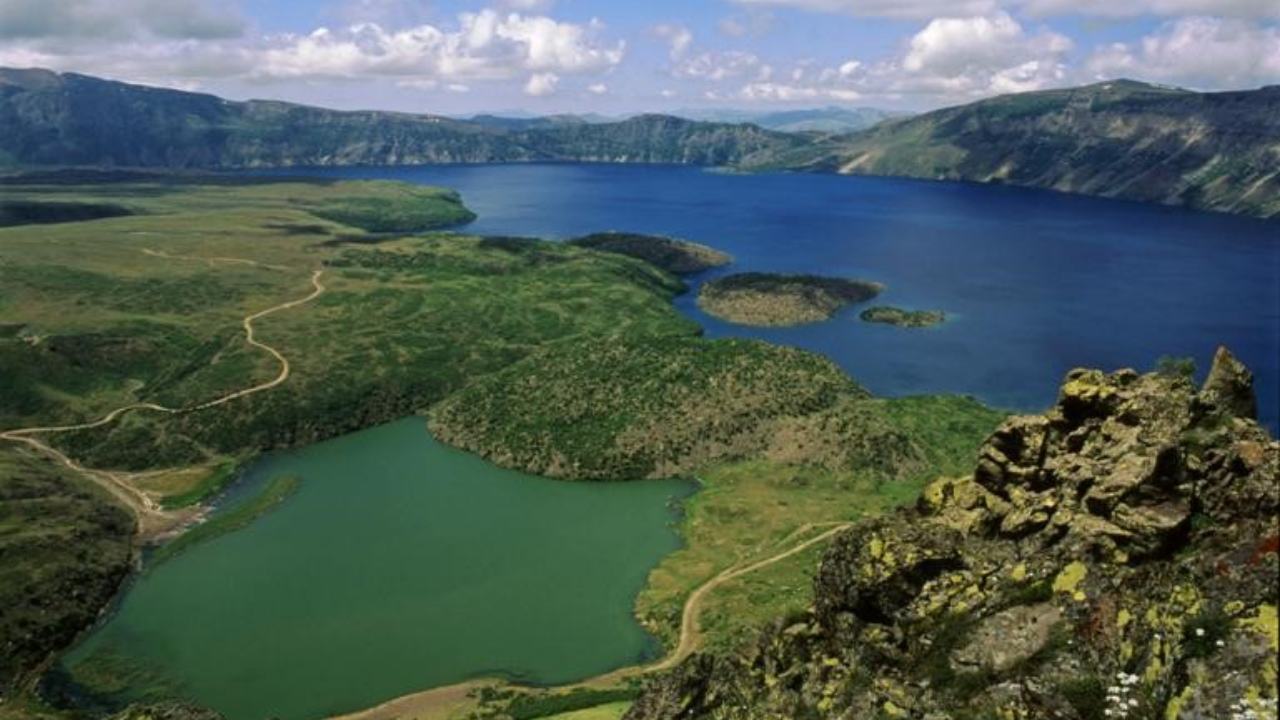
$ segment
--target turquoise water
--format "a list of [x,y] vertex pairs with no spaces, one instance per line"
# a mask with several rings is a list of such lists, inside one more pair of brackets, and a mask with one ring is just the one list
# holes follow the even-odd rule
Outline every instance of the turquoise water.
[[394,179],[456,188],[480,218],[467,229],[478,233],[564,237],[611,229],[679,235],[732,252],[736,265],[695,279],[695,283],[723,272],[760,271],[811,272],[875,279],[889,286],[878,302],[913,308],[946,310],[954,320],[937,328],[912,331],[860,322],[857,307],[825,323],[792,328],[748,328],[721,322],[698,311],[692,292],[677,303],[713,337],[748,336],[815,350],[832,358],[874,393],[892,395],[944,392],[970,394],[999,407],[1035,411],[1052,404],[1063,375],[1073,366],[1150,368],[1161,355],[1192,356],[1205,371],[1218,344],[1228,345],[1256,374],[1261,417],[1275,432],[1280,418],[1280,222],[999,186],[813,174],[732,175],[679,166],[534,164],[504,165],[298,169],[295,174]]
[[408,419],[268,458],[251,469],[249,485],[287,473],[303,478],[295,496],[245,529],[191,549],[139,578],[109,621],[64,661],[81,681],[104,669],[129,673],[130,693],[163,686],[226,714],[230,720],[303,719],[362,708],[405,693],[485,675],[504,675],[535,683],[564,683],[651,658],[658,649],[632,616],[633,602],[652,566],[678,546],[670,500],[689,494],[692,485],[677,481],[599,484],[553,481],[498,468],[432,440],[420,419]]

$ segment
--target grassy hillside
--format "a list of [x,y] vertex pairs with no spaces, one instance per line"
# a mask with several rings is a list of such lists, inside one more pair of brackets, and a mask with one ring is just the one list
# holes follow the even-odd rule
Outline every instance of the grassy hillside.
[[368,243],[361,229],[336,223],[337,218],[384,229],[387,217],[441,214],[452,221],[462,211],[454,194],[381,183],[255,183],[244,185],[147,182],[88,186],[8,187],[13,197],[58,197],[77,202],[119,201],[137,214],[85,224],[31,225],[0,230],[0,327],[0,428],[85,421],[129,402],[155,402],[174,407],[193,405],[277,375],[280,366],[269,354],[243,343],[243,316],[307,294],[311,270],[321,267],[326,290],[313,303],[257,320],[258,334],[291,359],[293,392],[269,393],[178,417],[137,412],[108,427],[56,436],[52,441],[94,466],[136,470],[195,465],[213,468],[246,452],[311,441],[412,412],[443,397],[471,378],[509,365],[548,340],[623,329],[645,334],[693,333],[696,329],[669,306],[669,298],[683,287],[677,279],[634,259],[549,243],[516,243],[444,234]]
[[344,112],[271,101],[230,102],[210,95],[119,83],[77,74],[0,68],[0,125],[7,130],[0,138],[0,164],[215,168],[561,160],[686,163],[712,165],[731,164],[757,152],[800,144],[800,138],[751,126],[695,122],[667,116],[643,116],[613,123],[550,123],[506,125],[458,120],[440,116],[368,111]]
[[862,133],[827,139],[803,148],[788,149],[769,158],[756,157],[754,166],[1000,183],[1270,217],[1280,214],[1280,85],[1253,91],[1199,93],[1122,80],[1075,88],[1003,96],[881,124]]
[[10,696],[24,677],[44,662],[51,653],[66,646],[89,623],[112,596],[128,570],[134,526],[132,517],[87,480],[5,443],[0,445],[0,697]]

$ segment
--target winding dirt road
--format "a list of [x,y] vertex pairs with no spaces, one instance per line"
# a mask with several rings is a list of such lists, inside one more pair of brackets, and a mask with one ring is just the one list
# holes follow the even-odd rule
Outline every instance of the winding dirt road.
[[[241,321],[247,343],[272,355],[280,365],[279,373],[271,380],[232,392],[209,401],[190,406],[175,408],[152,403],[135,403],[117,408],[95,421],[69,425],[20,428],[0,432],[0,439],[23,443],[74,471],[95,481],[134,512],[139,522],[139,532],[143,534],[158,527],[163,527],[185,518],[187,514],[166,512],[148,495],[129,482],[129,478],[142,475],[88,468],[41,440],[37,436],[97,428],[113,422],[126,413],[137,411],[149,411],[164,414],[181,414],[214,407],[276,387],[290,378],[291,368],[288,358],[275,348],[256,339],[253,322],[269,315],[308,303],[320,296],[326,289],[321,280],[323,270],[317,268],[311,276],[312,292],[305,297],[285,302],[247,316]],[[144,248],[144,254],[169,259],[192,260],[245,264],[275,269],[288,269],[239,258],[204,258],[193,256],[176,256]]]

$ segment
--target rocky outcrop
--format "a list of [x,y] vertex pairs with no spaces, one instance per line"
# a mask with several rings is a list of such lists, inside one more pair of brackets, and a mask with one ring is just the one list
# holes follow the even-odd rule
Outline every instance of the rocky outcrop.
[[937,480],[924,491],[915,508],[862,523],[836,539],[817,570],[812,611],[764,629],[759,639],[727,657],[695,656],[667,676],[653,682],[628,715],[628,720],[667,718],[1064,718],[1275,718],[1276,694],[1280,446],[1254,421],[1250,375],[1227,351],[1221,349],[1203,389],[1180,375],[1075,370],[1067,376],[1055,407],[1044,415],[1008,419],[985,443],[972,476]]

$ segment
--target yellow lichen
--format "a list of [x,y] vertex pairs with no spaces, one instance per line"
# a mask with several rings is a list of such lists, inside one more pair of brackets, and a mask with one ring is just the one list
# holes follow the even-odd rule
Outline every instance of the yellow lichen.
[[1132,619],[1131,613],[1126,608],[1121,608],[1117,613],[1116,621],[1118,627],[1122,630],[1127,626]]
[[1080,561],[1074,561],[1065,567],[1054,579],[1052,586],[1053,592],[1064,593],[1074,593],[1088,574],[1088,567]]
[[906,711],[900,708],[891,701],[885,701],[882,708],[885,713],[891,717],[906,717]]
[[1020,563],[1011,570],[1010,577],[1016,582],[1021,582],[1027,577],[1027,569],[1025,563]]
[[883,556],[885,548],[885,543],[880,537],[872,537],[869,542],[868,546],[871,557],[878,559]]
[[1176,696],[1171,700],[1167,706],[1164,714],[1165,720],[1177,720],[1181,712],[1182,706],[1190,697],[1193,691],[1192,687],[1188,685]]
[[1280,627],[1277,616],[1277,606],[1269,604],[1264,604],[1258,607],[1257,613],[1254,617],[1243,620],[1241,625],[1261,634],[1268,640],[1273,651],[1280,649]]

